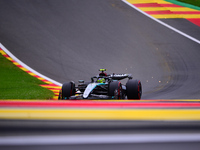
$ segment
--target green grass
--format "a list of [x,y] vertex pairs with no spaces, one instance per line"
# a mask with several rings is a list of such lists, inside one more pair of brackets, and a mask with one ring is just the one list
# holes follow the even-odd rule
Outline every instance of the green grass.
[[200,7],[200,0],[176,0],[178,1],[190,4],[196,6]]
[[11,62],[5,58],[5,57],[0,54],[0,99],[48,99],[53,97],[54,93],[51,91],[47,89],[40,86],[39,85],[45,83],[38,79],[28,74],[22,70],[20,69]]

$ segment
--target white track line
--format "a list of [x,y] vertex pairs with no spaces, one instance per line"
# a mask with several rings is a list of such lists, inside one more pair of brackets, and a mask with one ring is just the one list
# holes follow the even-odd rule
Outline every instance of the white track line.
[[52,145],[65,144],[65,145],[72,144],[98,144],[119,143],[158,143],[163,142],[161,143],[174,142],[200,142],[200,133],[174,133],[168,134],[118,134],[90,135],[50,135],[30,136],[6,136],[0,137],[0,146],[7,145],[48,145],[48,144]]
[[58,82],[43,75],[36,71],[30,67],[26,65],[26,64],[21,61],[16,57],[7,49],[0,43],[0,46],[5,53],[6,53],[14,60],[22,66],[30,71],[35,74],[53,83],[59,86],[62,86],[62,84]]
[[193,41],[199,44],[200,44],[200,41],[183,32],[179,30],[178,30],[171,26],[153,17],[141,10],[136,7],[132,4],[128,2],[126,1],[128,0],[122,0],[122,1],[133,8],[141,13],[157,22],[166,27],[180,34]]

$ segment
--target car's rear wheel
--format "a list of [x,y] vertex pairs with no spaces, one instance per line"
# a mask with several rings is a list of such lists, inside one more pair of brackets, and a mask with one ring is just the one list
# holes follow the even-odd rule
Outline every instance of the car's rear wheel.
[[128,82],[126,84],[126,90],[127,98],[130,99],[141,99],[142,93],[142,86],[140,80],[128,80]]
[[73,82],[66,82],[68,83],[64,83],[62,86],[62,99],[69,99],[70,96],[75,95],[75,83]]
[[110,82],[108,89],[108,96],[110,96],[112,98],[117,99],[121,99],[122,97],[122,87],[121,82],[117,81],[112,81],[114,82]]

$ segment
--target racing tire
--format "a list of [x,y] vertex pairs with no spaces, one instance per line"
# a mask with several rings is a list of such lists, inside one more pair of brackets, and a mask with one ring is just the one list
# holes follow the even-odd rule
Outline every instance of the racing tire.
[[127,98],[130,99],[141,99],[142,93],[142,86],[140,80],[128,80],[128,82],[126,84],[126,90]]
[[111,82],[110,83],[108,89],[108,96],[112,97],[113,98],[114,97],[116,99],[121,99],[122,95],[122,90],[121,92],[122,88],[121,82],[115,81]]
[[75,84],[72,80],[71,82],[64,83],[62,86],[62,99],[69,99],[70,96],[75,95]]

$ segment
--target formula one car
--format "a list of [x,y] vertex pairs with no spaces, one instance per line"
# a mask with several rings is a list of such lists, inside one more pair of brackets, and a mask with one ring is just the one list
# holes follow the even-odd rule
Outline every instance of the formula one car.
[[[131,74],[112,74],[108,75],[105,73],[106,69],[101,69],[98,71],[102,71],[96,76],[92,77],[90,82],[84,82],[83,80],[79,80],[79,83],[77,87],[76,87],[74,82],[73,81],[64,83],[62,86],[62,88],[59,93],[58,99],[64,99],[62,100],[69,99],[141,99],[142,92],[142,88],[140,80],[133,80]],[[126,78],[128,78],[126,85],[124,85],[119,81]]]

